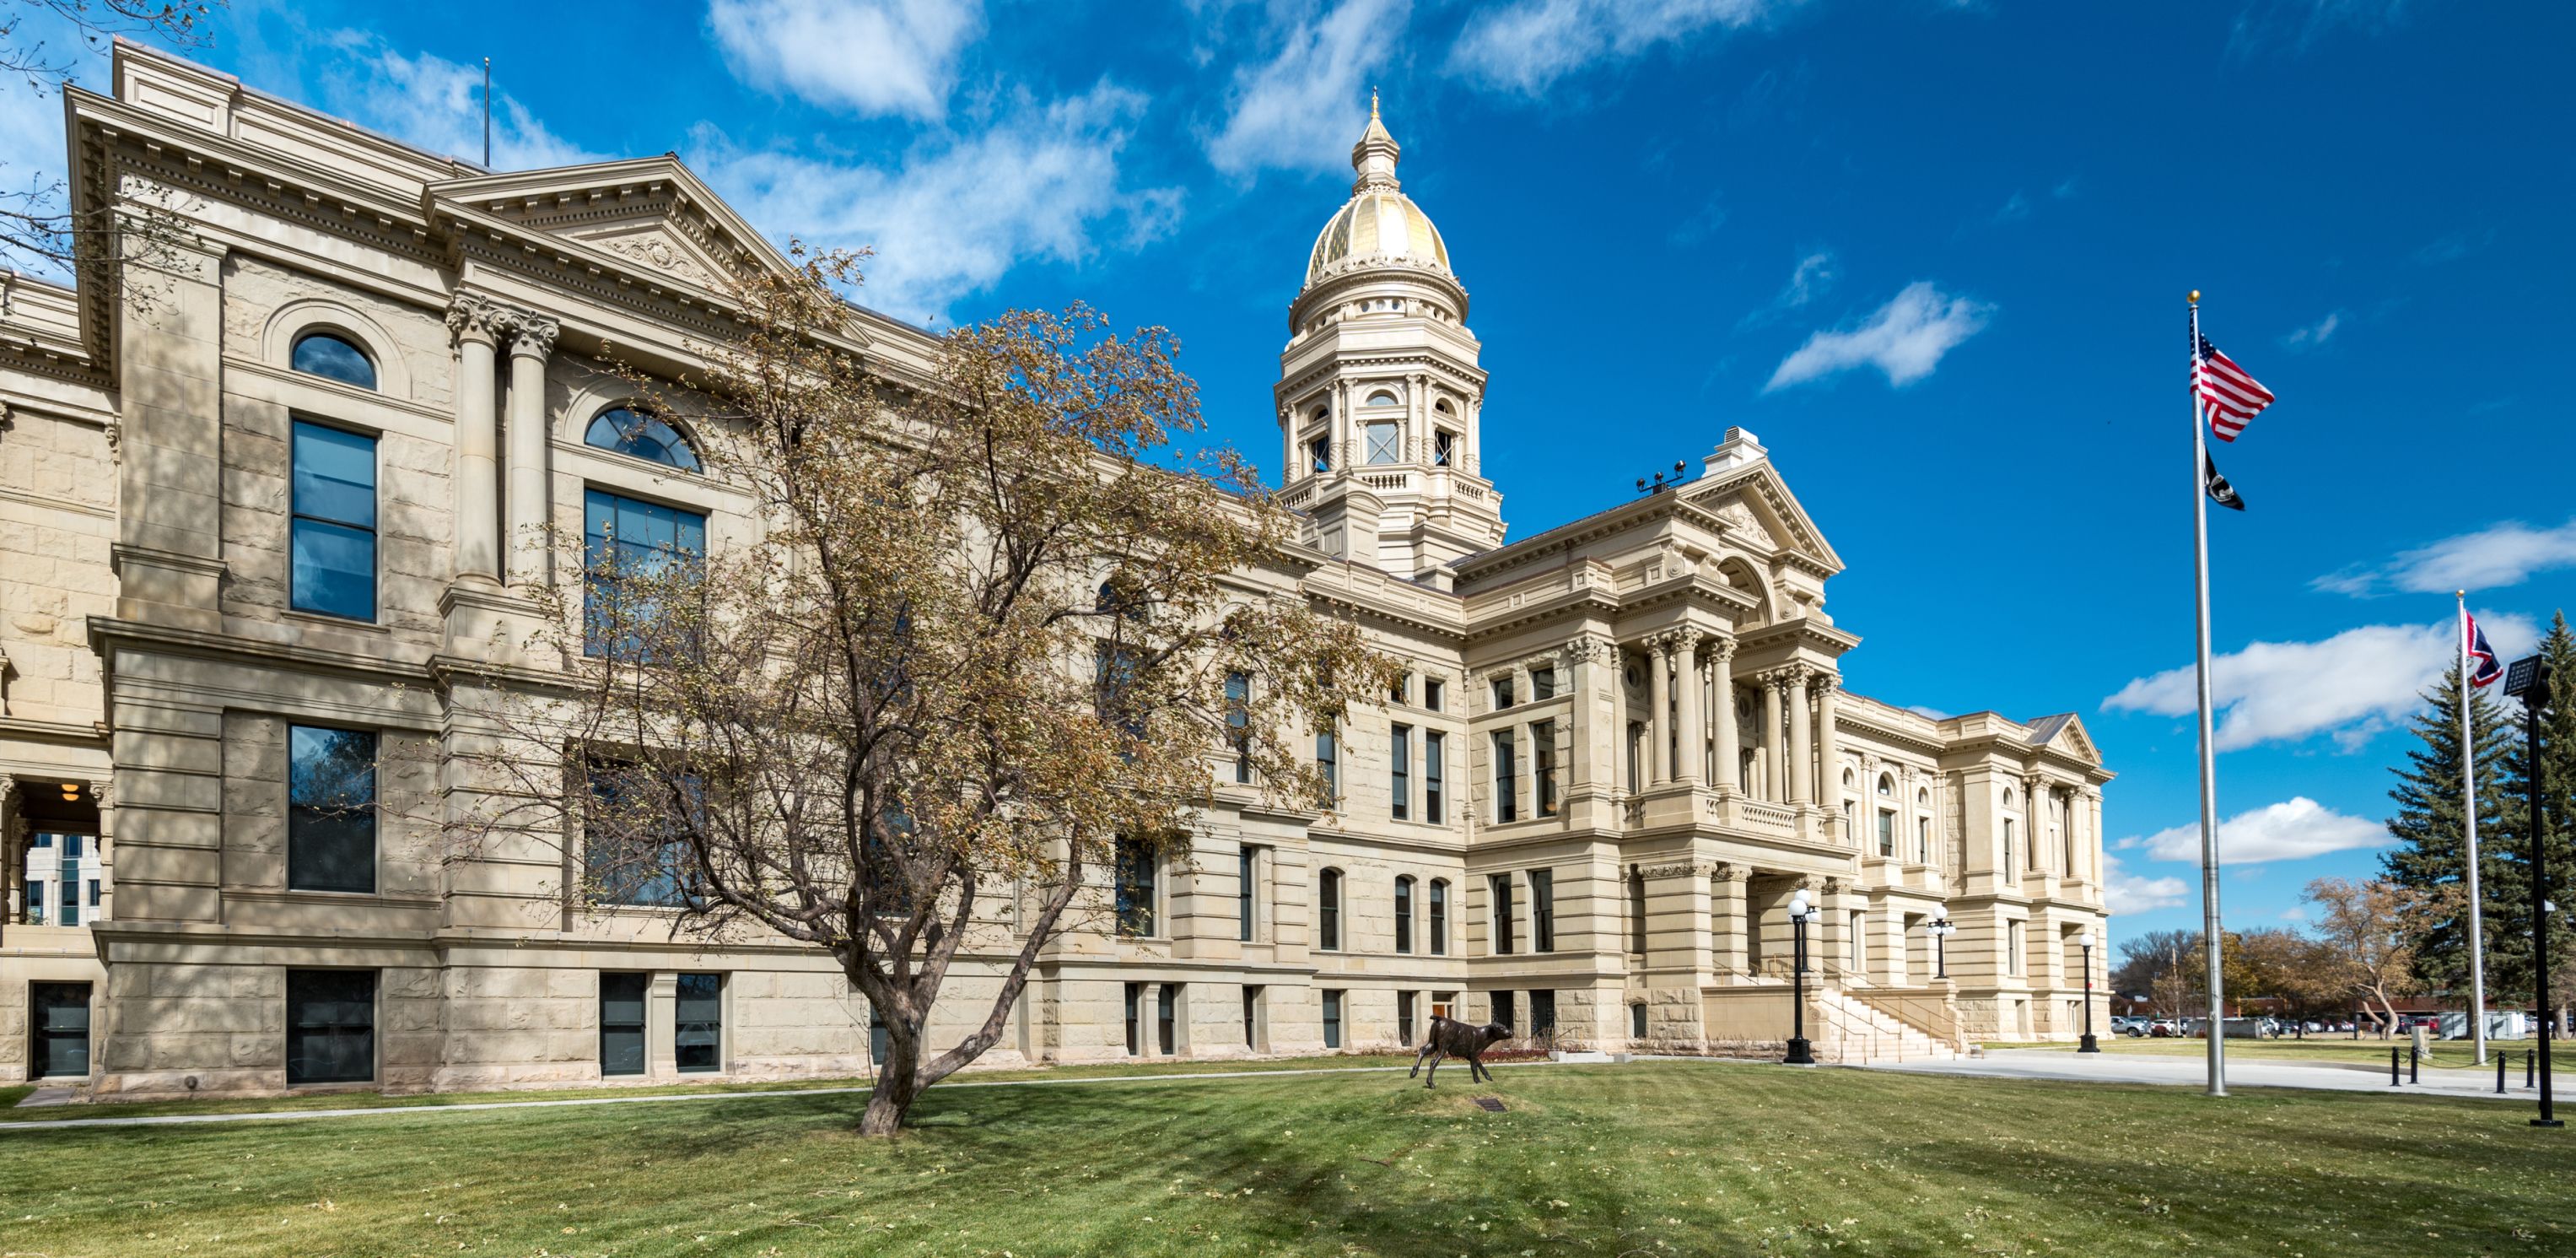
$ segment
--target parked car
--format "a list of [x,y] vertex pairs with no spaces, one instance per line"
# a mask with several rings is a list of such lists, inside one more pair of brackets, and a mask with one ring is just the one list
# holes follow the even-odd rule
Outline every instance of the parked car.
[[2150,1035],[2159,1038],[2167,1038],[2180,1037],[2183,1033],[2181,1023],[2175,1018],[2157,1018],[2150,1023]]

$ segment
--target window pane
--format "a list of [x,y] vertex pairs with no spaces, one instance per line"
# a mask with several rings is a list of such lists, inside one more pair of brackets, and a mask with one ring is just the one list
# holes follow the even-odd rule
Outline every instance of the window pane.
[[638,973],[602,973],[601,978],[601,1074],[606,1075],[629,1075],[646,1073],[646,992],[649,975]]
[[684,437],[663,420],[625,408],[618,408],[602,413],[589,424],[585,433],[585,444],[691,471],[701,470],[698,458]]
[[720,1069],[721,1033],[721,974],[698,973],[678,975],[675,1009],[675,1053],[677,1069],[686,1072],[710,1072]]
[[1366,432],[1366,461],[1371,464],[1385,464],[1398,462],[1400,458],[1400,427],[1395,424],[1374,424],[1368,426]]
[[293,602],[296,609],[371,621],[375,615],[375,536],[372,532],[308,519],[295,519],[291,528]]
[[376,389],[376,370],[367,355],[348,340],[325,333],[311,333],[300,338],[294,345],[291,356],[291,367],[295,371],[318,375],[370,390]]
[[376,442],[373,438],[299,420],[293,424],[292,478],[293,510],[300,515],[368,528],[376,524]]
[[287,1077],[289,1084],[364,1081],[373,1078],[373,1005],[377,977],[373,971],[298,971],[287,974]]
[[614,644],[614,654],[629,659],[643,649],[630,627],[649,621],[654,613],[650,595],[639,592],[629,597],[620,584],[626,576],[660,577],[674,564],[694,564],[705,552],[704,516],[691,512],[592,489],[585,491],[585,550],[586,654],[612,654],[610,638],[625,630],[624,641]]
[[371,892],[375,889],[375,793],[376,737],[371,733],[290,725],[288,886],[300,890]]

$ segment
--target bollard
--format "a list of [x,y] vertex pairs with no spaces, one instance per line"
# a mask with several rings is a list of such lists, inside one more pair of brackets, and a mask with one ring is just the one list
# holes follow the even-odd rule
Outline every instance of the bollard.
[[2527,1049],[2525,1053],[2525,1077],[2524,1088],[2532,1088],[2535,1084],[2535,1054],[2533,1050]]
[[2396,1047],[2392,1046],[2390,1052],[2390,1086],[2396,1087],[2401,1085],[2399,1051]]
[[2504,1054],[2498,1053],[2497,1058],[2497,1065],[2496,1094],[2503,1095],[2507,1092],[2506,1079],[2506,1060]]
[[2420,1053],[2410,1047],[2408,1055],[2408,1082],[2412,1084],[2420,1082]]

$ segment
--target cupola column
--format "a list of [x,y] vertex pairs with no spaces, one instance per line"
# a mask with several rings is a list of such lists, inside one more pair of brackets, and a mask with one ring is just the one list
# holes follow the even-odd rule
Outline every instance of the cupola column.
[[1713,759],[1713,784],[1723,791],[1732,792],[1743,789],[1738,777],[1740,755],[1731,664],[1736,645],[1731,637],[1713,638],[1709,654],[1711,674],[1710,696],[1715,724]]

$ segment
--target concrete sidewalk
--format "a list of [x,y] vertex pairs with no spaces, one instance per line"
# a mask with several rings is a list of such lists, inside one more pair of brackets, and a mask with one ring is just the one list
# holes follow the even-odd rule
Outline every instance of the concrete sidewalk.
[[[2196,1087],[2206,1085],[2206,1063],[2200,1058],[2014,1049],[1988,1052],[1984,1057],[1938,1061],[1870,1064],[1861,1069],[2033,1080],[2130,1083]],[[2425,1070],[2420,1083],[2391,1087],[2385,1066],[2350,1064],[2312,1064],[2230,1059],[2225,1068],[2229,1087],[2260,1087],[2378,1093],[2387,1095],[2418,1094],[2531,1104],[2536,1100],[2536,1090],[2522,1088],[2519,1066],[2508,1069],[2508,1092],[2495,1094],[2492,1067],[2485,1070]]]

